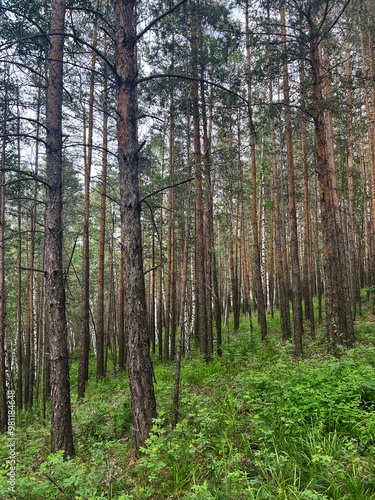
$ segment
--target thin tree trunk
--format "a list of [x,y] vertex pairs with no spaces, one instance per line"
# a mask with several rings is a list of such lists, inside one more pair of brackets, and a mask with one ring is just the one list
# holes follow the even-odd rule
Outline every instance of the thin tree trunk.
[[6,155],[6,124],[8,112],[8,95],[9,73],[7,72],[5,79],[5,92],[2,133],[3,133],[1,157],[0,188],[0,381],[1,385],[0,390],[1,401],[0,424],[0,432],[3,433],[7,430],[8,422],[7,387],[6,368],[6,324],[5,269],[5,179]]
[[367,178],[366,173],[364,153],[363,135],[361,132],[360,139],[360,166],[361,170],[362,190],[363,216],[364,242],[364,262],[365,286],[369,286],[370,282],[369,277],[370,253],[369,246],[369,227],[368,216],[367,193]]
[[[361,26],[362,26],[362,22],[359,5],[358,15],[359,19],[358,23],[361,45],[361,54],[364,79],[364,91],[366,110],[367,128],[369,148],[370,172],[370,218],[368,226],[368,281],[368,285],[373,284],[374,277],[373,274],[373,264],[374,260],[373,249],[373,236],[375,233],[374,227],[375,209],[375,143],[374,145],[375,138],[373,132],[373,114],[370,109],[368,86],[368,81],[369,77],[366,65],[366,59],[364,38]],[[372,49],[372,38],[370,35],[369,45]]]
[[[203,152],[204,174],[204,189],[205,193],[204,200],[204,224],[205,250],[205,273],[206,295],[207,334],[207,346],[208,362],[212,362],[213,350],[213,335],[212,312],[212,276],[214,257],[213,222],[211,179],[210,151],[211,147],[208,128],[207,117],[207,110],[204,84],[202,80],[200,85],[201,95],[202,122],[203,130]],[[202,27],[200,21],[200,47],[203,51],[203,44]],[[204,79],[204,67],[202,64],[201,69],[201,78]]]
[[286,56],[286,30],[284,6],[280,7],[282,49],[284,58],[283,65],[283,86],[285,106],[285,132],[286,138],[287,160],[288,196],[288,201],[290,224],[290,249],[292,273],[292,298],[294,341],[294,352],[297,357],[301,357],[303,353],[302,339],[303,331],[302,315],[301,284],[299,258],[297,221],[294,170],[293,148],[292,135],[292,128],[290,108],[290,95],[288,70]]
[[348,156],[347,160],[348,182],[349,213],[348,214],[348,236],[349,258],[350,278],[352,302],[353,314],[353,321],[356,317],[356,307],[358,302],[360,302],[360,292],[358,272],[358,266],[356,252],[355,230],[354,223],[354,182],[353,177],[354,163],[353,140],[353,119],[352,108],[353,104],[352,93],[352,63],[349,40],[349,33],[347,33],[346,52],[346,66],[348,81],[347,95],[349,108],[347,116],[348,122]]
[[[22,274],[21,270],[22,262],[22,239],[21,232],[22,228],[21,217],[21,201],[19,200],[17,204],[18,237],[18,268],[17,283],[18,287],[17,294],[17,353],[18,375],[17,380],[18,408],[20,412],[23,407],[23,364],[22,360],[23,356],[22,337]],[[19,92],[17,95],[17,110],[18,114],[17,127],[17,167],[19,171],[21,168],[21,152],[20,129]]]
[[[106,70],[106,65],[103,70],[104,72],[104,78],[102,98],[103,102],[103,137],[102,141],[103,145],[101,178],[100,219],[99,240],[98,273],[98,293],[97,316],[97,335],[96,339],[97,357],[97,378],[103,377],[104,373],[103,363],[104,325],[104,269],[106,230],[106,198],[107,176],[107,159],[108,137],[108,86]],[[123,326],[119,323],[119,367],[121,371],[124,369],[123,332]],[[107,52],[106,36],[104,33],[104,45],[103,50],[105,55]],[[122,285],[122,277],[120,272],[119,288],[121,289]],[[119,321],[121,320],[119,313]]]
[[[309,191],[309,178],[308,173],[307,150],[306,117],[306,113],[303,111],[301,118],[301,141],[302,157],[303,179],[303,216],[304,226],[303,230],[304,238],[304,278],[305,282],[304,286],[305,294],[305,318],[310,320],[311,330],[312,337],[315,335],[314,306],[313,305],[313,285],[312,268],[311,245],[310,222]],[[305,77],[303,63],[300,70],[301,92],[301,106],[304,110],[305,99],[304,94],[304,81]]]
[[[93,133],[94,125],[93,121],[94,101],[94,78],[96,63],[96,51],[98,32],[98,19],[94,25],[93,40],[92,44],[94,48],[92,52],[90,81],[88,130],[88,155],[84,173],[85,183],[85,204],[83,229],[82,272],[82,315],[81,320],[82,324],[81,339],[81,345],[79,369],[78,380],[78,395],[80,398],[84,397],[85,389],[85,384],[88,379],[90,340],[90,261],[89,238],[90,198],[90,187],[93,144]],[[103,377],[103,372],[100,358],[102,354],[101,345],[97,338],[97,367],[98,365],[97,377]],[[96,0],[94,10],[97,11],[99,2]]]
[[[195,176],[196,204],[196,274],[195,278],[196,286],[197,329],[199,336],[199,343],[200,351],[205,360],[208,361],[208,337],[207,326],[206,295],[205,270],[204,236],[203,219],[203,188],[200,133],[199,104],[199,90],[198,81],[193,80],[192,85],[194,138],[194,163],[196,167]],[[198,79],[197,58],[197,20],[194,13],[192,17],[191,35],[192,65],[192,73]]]
[[[368,30],[369,76],[371,101],[371,111],[370,115],[371,117],[369,133],[371,136],[371,140],[370,144],[372,147],[369,154],[372,156],[372,164],[370,161],[371,177],[370,200],[370,209],[371,213],[370,220],[370,272],[371,286],[375,285],[375,122],[374,124],[375,116],[375,75],[374,64],[373,47],[371,21],[370,15],[371,11],[370,0],[366,0],[366,3],[369,29]],[[373,303],[372,307],[374,313],[375,307],[375,297],[373,293]]]
[[249,19],[249,1],[246,0],[245,10],[246,24],[246,43],[247,65],[247,84],[249,108],[250,140],[252,179],[252,229],[253,235],[254,257],[255,269],[257,285],[257,295],[258,317],[258,321],[261,327],[261,332],[262,340],[265,341],[267,337],[267,325],[262,283],[260,251],[258,233],[257,206],[257,189],[256,147],[254,127],[252,120],[251,97],[252,88],[251,87],[251,77],[250,42]]
[[[175,427],[178,421],[179,413],[179,390],[181,367],[181,361],[183,348],[184,338],[188,333],[186,329],[185,316],[185,310],[187,295],[188,267],[189,261],[190,224],[191,196],[191,184],[188,182],[186,189],[185,226],[184,224],[183,245],[182,256],[181,279],[180,308],[180,313],[178,333],[174,383],[173,404],[172,427]],[[188,113],[188,143],[187,174],[187,178],[191,177],[190,154],[189,150],[190,142],[190,136],[189,132],[190,122],[190,117]],[[187,101],[187,110],[188,108],[188,98]]]
[[[291,338],[291,327],[289,303],[288,290],[285,282],[283,257],[280,213],[279,194],[278,169],[276,148],[275,129],[274,119],[272,114],[270,119],[271,137],[271,142],[272,154],[271,158],[273,177],[273,195],[275,223],[275,244],[277,264],[277,276],[279,288],[280,316],[281,314],[282,336],[284,341],[285,341]],[[271,106],[273,102],[273,94],[272,81],[270,77],[269,82],[269,99]]]

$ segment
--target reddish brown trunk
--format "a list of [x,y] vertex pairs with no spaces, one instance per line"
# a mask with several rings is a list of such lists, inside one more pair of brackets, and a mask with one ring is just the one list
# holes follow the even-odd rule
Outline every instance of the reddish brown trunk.
[[[210,143],[208,131],[206,98],[203,80],[200,86],[201,93],[202,113],[203,139],[204,184],[204,226],[205,248],[205,271],[206,293],[207,336],[207,340],[208,362],[212,361],[213,351],[213,335],[212,312],[212,274],[214,258],[213,233],[213,223],[212,200],[211,186]],[[203,40],[201,22],[200,23],[200,47],[203,51]],[[204,79],[204,68],[202,64],[201,71],[201,78]]]
[[349,210],[348,215],[348,237],[349,261],[351,293],[353,312],[353,321],[356,317],[356,309],[357,303],[360,303],[360,286],[358,272],[358,267],[356,251],[354,212],[354,182],[353,177],[354,163],[353,140],[353,121],[352,108],[353,104],[352,93],[352,63],[349,40],[349,33],[347,33],[346,55],[347,63],[346,67],[348,80],[347,94],[349,111],[347,116],[348,120],[348,157],[347,161]]
[[[207,362],[208,360],[208,337],[207,326],[205,268],[204,228],[203,227],[203,188],[200,131],[199,104],[199,88],[198,81],[193,81],[192,84],[194,139],[194,162],[196,170],[195,172],[196,208],[196,273],[195,280],[196,286],[197,332],[199,336],[199,341],[200,351]],[[191,32],[192,68],[193,75],[198,78],[197,59],[197,19],[193,13]]]
[[247,82],[249,109],[250,141],[251,157],[252,185],[252,229],[253,235],[254,257],[257,288],[258,321],[261,327],[261,332],[262,340],[265,341],[267,337],[267,325],[262,282],[260,251],[258,233],[257,198],[257,178],[256,155],[256,149],[255,134],[252,120],[251,95],[251,71],[250,48],[249,13],[249,1],[246,0],[245,9],[246,33],[247,76]]
[[[89,229],[90,207],[90,188],[92,155],[93,131],[94,88],[94,75],[96,63],[96,53],[94,49],[92,52],[89,100],[88,135],[88,156],[85,165],[84,175],[85,181],[85,201],[83,230],[82,271],[82,289],[81,342],[80,359],[78,379],[78,395],[80,398],[84,397],[85,389],[85,384],[88,379],[90,339],[90,268]],[[97,43],[98,21],[94,23],[93,43],[93,47],[96,48]],[[101,378],[103,374],[101,367],[100,360],[98,360],[99,370],[96,375]],[[100,348],[100,344],[97,339],[97,355],[100,356],[102,352]],[[98,0],[96,0],[95,7],[95,12],[98,8]]]
[[[273,177],[273,196],[274,206],[275,228],[275,244],[277,264],[277,278],[278,282],[280,310],[282,329],[283,334],[282,335],[284,341],[288,340],[291,336],[291,328],[289,302],[288,291],[285,281],[282,245],[281,222],[280,217],[279,192],[278,171],[274,119],[271,114],[271,121],[270,125],[271,131],[271,142],[272,154],[271,158]],[[273,95],[272,82],[270,77],[269,90],[269,97],[271,106],[273,102]]]
[[[97,378],[101,378],[104,374],[103,363],[104,327],[104,269],[105,247],[106,225],[106,197],[107,175],[107,159],[108,137],[107,86],[107,76],[105,72],[102,98],[103,100],[103,146],[102,161],[101,184],[100,213],[99,245],[98,268],[98,294],[97,317],[97,334],[96,338],[97,358]],[[121,324],[119,321],[119,346],[121,344],[119,364],[120,370],[124,370],[123,347],[123,325],[121,331]],[[104,35],[104,52],[106,55],[106,38]],[[119,288],[123,287],[120,268],[120,280]],[[120,316],[120,308],[119,310],[119,318]]]
[[367,192],[367,177],[366,173],[364,153],[363,135],[361,132],[360,143],[360,165],[361,169],[362,191],[363,214],[364,246],[364,282],[365,286],[370,286],[369,273],[370,262],[369,241],[369,226],[368,215]]
[[[343,342],[349,347],[354,346],[354,331],[348,291],[348,285],[344,258],[342,251],[344,244],[340,218],[335,201],[335,187],[332,183],[330,164],[326,153],[327,149],[324,115],[322,108],[322,97],[319,50],[319,40],[313,35],[311,41],[311,61],[313,82],[312,86],[315,109],[314,114],[315,134],[317,153],[317,167],[320,184],[320,192],[323,244],[325,279],[327,333],[333,347],[339,342]],[[312,22],[316,27],[316,16],[312,13]]]
[[292,274],[292,301],[294,334],[294,344],[295,356],[300,357],[303,353],[302,339],[303,329],[302,316],[301,285],[299,259],[298,238],[295,188],[293,149],[291,116],[290,109],[290,96],[288,70],[286,56],[286,30],[284,6],[280,8],[281,28],[281,33],[282,49],[284,58],[283,65],[283,86],[285,106],[285,129],[287,156],[288,201],[290,224],[290,250]]
[[[304,252],[304,287],[305,309],[305,318],[310,320],[311,329],[311,333],[314,337],[315,333],[314,311],[313,302],[313,283],[312,268],[311,245],[310,222],[309,191],[309,178],[308,173],[307,150],[306,117],[305,111],[303,112],[301,118],[301,141],[302,157],[303,179],[303,216]],[[304,110],[305,99],[304,98],[304,79],[305,77],[303,64],[300,71],[301,91],[301,106]]]

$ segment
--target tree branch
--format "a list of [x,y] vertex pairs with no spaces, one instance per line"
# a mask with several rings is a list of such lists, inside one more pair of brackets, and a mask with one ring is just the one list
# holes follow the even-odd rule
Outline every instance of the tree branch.
[[181,1],[167,11],[161,14],[152,21],[137,35],[137,40],[138,40],[146,33],[159,21],[170,14],[180,6],[190,0],[181,0]]
[[[39,177],[32,173],[14,168],[3,168],[5,169],[0,168],[0,172],[13,172],[20,173],[37,181],[40,182],[47,187],[51,186],[45,181]],[[22,179],[18,179],[14,181],[16,182],[26,180],[21,178]]]
[[143,197],[139,200],[139,203],[141,203],[145,201],[147,199],[157,194],[162,191],[176,187],[191,181],[195,179],[195,177],[191,177],[191,178],[186,179],[175,184],[169,185],[170,186],[165,186]]
[[46,274],[48,273],[44,270],[37,269],[33,268],[21,267],[20,265],[19,269],[23,271],[30,271],[37,272],[45,274]]
[[249,102],[246,98],[239,94],[217,83],[204,79],[197,77],[195,77],[184,75],[168,73],[161,74],[157,74],[146,77],[141,78],[136,81],[136,85],[145,82],[160,78],[173,78],[202,82],[212,86],[216,87],[233,95],[239,98],[249,106]]

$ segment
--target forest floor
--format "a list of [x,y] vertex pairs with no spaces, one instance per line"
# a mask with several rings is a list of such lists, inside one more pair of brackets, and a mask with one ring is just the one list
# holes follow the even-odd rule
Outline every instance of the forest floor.
[[17,419],[17,477],[16,496],[8,493],[6,461],[9,455],[8,436],[0,436],[0,496],[5,499],[40,500],[77,499],[144,500],[148,499],[221,500],[261,499],[308,500],[343,499],[364,500],[375,499],[375,319],[367,310],[356,322],[357,347],[341,355],[340,359],[327,355],[324,327],[319,328],[315,339],[311,339],[306,327],[304,360],[296,361],[293,356],[293,344],[281,344],[279,316],[268,317],[269,337],[268,345],[262,345],[257,326],[252,339],[248,322],[244,318],[237,333],[230,332],[230,343],[223,346],[223,356],[206,365],[195,350],[183,360],[180,402],[180,421],[175,429],[171,429],[174,362],[164,364],[154,358],[158,415],[147,447],[136,462],[134,455],[128,379],[124,372],[114,377],[112,365],[108,367],[107,379],[95,381],[95,363],[92,359],[86,397],[77,401],[77,356],[72,361],[71,372],[72,394],[72,416],[76,454],[74,459],[64,462],[60,454],[50,455],[49,423],[41,418],[40,404],[36,404],[31,414],[21,413]]

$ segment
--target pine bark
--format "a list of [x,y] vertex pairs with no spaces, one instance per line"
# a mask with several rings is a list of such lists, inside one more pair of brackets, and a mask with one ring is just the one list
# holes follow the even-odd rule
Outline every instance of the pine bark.
[[52,7],[49,61],[49,73],[47,91],[47,111],[46,124],[47,128],[46,167],[46,178],[48,186],[46,196],[46,240],[45,244],[46,300],[47,307],[46,314],[46,324],[48,332],[50,353],[51,411],[51,449],[53,453],[63,449],[65,456],[72,456],[74,452],[71,419],[69,368],[69,359],[67,339],[67,331],[62,253],[63,238],[62,215],[62,106],[63,84],[63,57],[65,0],[52,0]]
[[260,249],[259,245],[258,228],[257,203],[257,177],[256,154],[256,143],[254,127],[252,120],[251,97],[252,88],[251,87],[251,70],[250,47],[249,12],[249,1],[246,0],[245,9],[246,33],[247,76],[248,104],[249,117],[250,135],[251,163],[252,179],[252,228],[253,236],[254,258],[257,288],[258,321],[261,327],[261,332],[262,340],[265,341],[267,337],[267,325],[262,282]]
[[303,110],[301,117],[301,142],[302,158],[303,180],[303,219],[304,251],[304,288],[305,310],[305,318],[310,320],[311,330],[312,337],[315,335],[315,322],[314,318],[313,293],[312,257],[311,246],[310,215],[309,190],[309,177],[308,172],[307,149],[306,116],[304,109],[305,102],[304,89],[304,82],[305,76],[304,67],[302,64],[300,70],[301,92],[301,106]]
[[285,129],[287,156],[288,201],[290,224],[290,250],[292,274],[292,304],[293,314],[294,348],[295,354],[298,358],[303,355],[302,337],[303,333],[301,285],[299,257],[297,220],[294,170],[293,145],[292,136],[292,126],[290,108],[290,95],[286,48],[286,30],[284,6],[280,7],[281,29],[281,35],[283,58],[283,85],[285,108]]
[[[327,334],[333,349],[342,342],[351,348],[354,344],[354,333],[352,316],[349,297],[348,284],[346,272],[346,264],[342,253],[344,244],[340,217],[336,203],[336,186],[332,179],[334,174],[327,153],[327,147],[325,123],[322,105],[323,99],[321,83],[321,73],[319,51],[319,41],[315,34],[311,32],[311,48],[310,55],[313,81],[312,85],[314,105],[314,114],[315,136],[317,152],[317,167],[320,186],[320,200],[322,224],[325,283],[327,330]],[[312,13],[312,24],[316,27],[316,13]]]
[[[285,341],[291,338],[291,325],[289,303],[288,289],[285,282],[283,256],[282,244],[281,223],[280,213],[279,194],[278,168],[276,147],[275,128],[274,118],[272,113],[270,119],[271,141],[271,147],[272,151],[271,155],[271,159],[273,178],[273,197],[274,207],[275,229],[275,244],[277,267],[277,279],[278,283],[280,311],[282,330],[282,338]],[[273,102],[273,90],[272,81],[270,77],[269,84],[269,99],[271,106]]]
[[[104,269],[106,230],[106,199],[107,177],[107,168],[108,128],[108,87],[106,67],[104,69],[104,77],[102,98],[103,104],[103,123],[102,127],[103,135],[102,142],[103,146],[101,178],[100,211],[99,246],[98,267],[98,294],[97,317],[97,336],[96,340],[97,356],[97,378],[102,378],[104,373],[103,368],[104,310]],[[119,352],[120,350],[119,364],[120,370],[123,370],[123,330],[121,331],[121,324],[119,321]],[[107,52],[106,36],[104,34],[104,45],[103,49],[105,55]],[[122,280],[120,272],[120,287]]]
[[[89,236],[90,202],[90,189],[93,142],[93,135],[94,125],[93,121],[94,101],[94,76],[96,64],[96,51],[92,51],[89,99],[88,136],[88,154],[84,169],[85,187],[85,201],[83,230],[82,271],[82,297],[81,336],[81,344],[80,359],[78,381],[78,395],[80,398],[84,397],[85,389],[85,384],[88,379],[90,340],[90,241]],[[100,362],[100,356],[102,355],[101,342],[97,340],[97,362],[98,366],[97,377],[103,377],[103,372]],[[98,27],[98,23],[97,19],[94,25],[93,40],[93,46],[95,49],[97,45]],[[94,10],[98,10],[98,0],[96,0]]]
[[123,244],[122,251],[124,255],[124,274],[126,278],[124,285],[125,317],[128,339],[128,368],[135,442],[136,451],[145,443],[152,425],[152,419],[157,416],[153,382],[153,370],[149,350],[150,343],[148,334],[144,276],[143,270],[142,246],[138,176],[138,156],[136,114],[136,37],[134,11],[135,7],[135,0],[116,0],[114,6],[116,31],[115,50],[117,74],[116,79],[117,124],[120,192],[121,231]]
[[[199,339],[199,343],[200,351],[205,360],[208,361],[208,342],[207,321],[206,302],[205,257],[204,238],[203,215],[204,206],[203,203],[203,184],[200,127],[199,104],[199,88],[198,81],[194,80],[192,83],[192,99],[194,135],[194,162],[195,166],[196,216],[196,274],[195,278],[196,286],[197,332]],[[192,73],[198,79],[197,58],[197,20],[194,13],[192,17],[191,34],[192,66]]]
[[5,268],[5,179],[6,153],[6,123],[8,111],[8,75],[6,75],[5,90],[5,97],[3,119],[3,124],[2,133],[3,131],[1,158],[0,187],[0,385],[1,406],[0,417],[0,432],[3,433],[7,430],[8,422],[7,388],[6,367],[6,311]]

